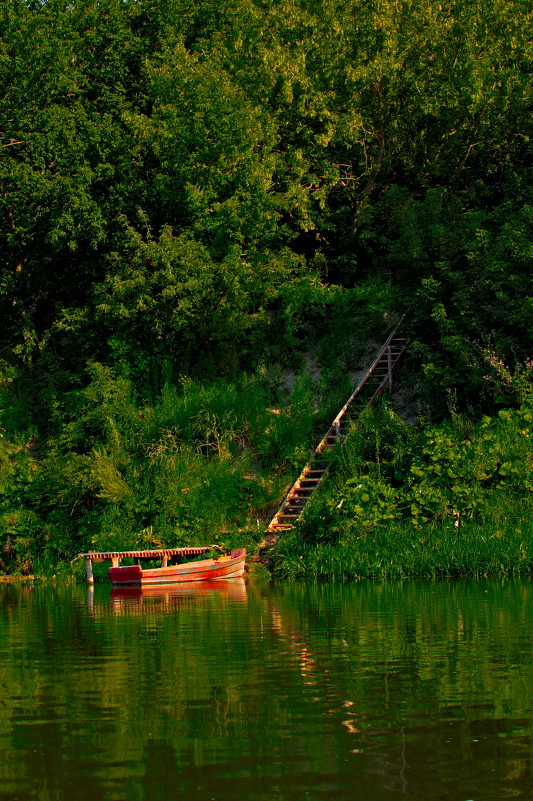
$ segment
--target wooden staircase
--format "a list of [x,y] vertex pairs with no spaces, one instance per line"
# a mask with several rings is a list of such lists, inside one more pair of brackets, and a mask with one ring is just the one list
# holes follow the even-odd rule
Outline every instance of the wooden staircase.
[[407,341],[393,332],[385,342],[371,366],[360,380],[352,394],[337,415],[326,433],[312,454],[309,461],[304,468],[265,531],[265,539],[262,548],[272,544],[282,532],[292,528],[329,469],[329,455],[333,448],[345,439],[351,422],[356,421],[364,409],[375,404],[385,390],[392,391],[394,373],[407,347]]

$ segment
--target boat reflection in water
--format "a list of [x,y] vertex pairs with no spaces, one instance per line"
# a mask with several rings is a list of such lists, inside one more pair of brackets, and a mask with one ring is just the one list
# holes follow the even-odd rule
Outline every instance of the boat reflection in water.
[[100,600],[95,601],[93,587],[88,588],[88,610],[95,614],[123,614],[134,613],[141,610],[153,612],[164,611],[182,611],[186,608],[214,600],[242,603],[247,601],[246,583],[244,578],[170,584],[155,586],[112,586],[107,603]]

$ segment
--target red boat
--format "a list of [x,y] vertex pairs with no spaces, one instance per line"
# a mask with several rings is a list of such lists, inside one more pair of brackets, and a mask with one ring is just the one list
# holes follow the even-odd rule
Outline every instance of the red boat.
[[140,565],[126,566],[117,566],[109,568],[109,576],[113,585],[155,585],[239,578],[244,575],[246,553],[245,549],[232,550],[230,556],[223,556],[217,559],[209,559],[157,568],[143,569]]

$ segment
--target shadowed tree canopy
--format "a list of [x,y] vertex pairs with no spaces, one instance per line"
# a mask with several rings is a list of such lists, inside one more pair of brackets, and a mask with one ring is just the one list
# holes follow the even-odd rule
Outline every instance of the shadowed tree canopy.
[[491,337],[510,356],[517,357],[531,346],[531,312],[528,268],[531,244],[530,136],[531,132],[532,12],[527,0],[359,1],[350,5],[338,0],[233,0],[229,2],[166,0],[36,3],[0,0],[0,311],[4,322],[1,343],[3,358],[19,370],[44,368],[78,381],[88,360],[135,362],[140,356],[156,370],[162,359],[176,372],[190,369],[199,336],[212,352],[205,369],[214,370],[219,347],[226,355],[219,364],[252,364],[263,351],[285,286],[306,276],[352,289],[363,281],[388,284],[393,307],[409,307],[420,296],[414,321],[416,335],[467,351],[466,341]]

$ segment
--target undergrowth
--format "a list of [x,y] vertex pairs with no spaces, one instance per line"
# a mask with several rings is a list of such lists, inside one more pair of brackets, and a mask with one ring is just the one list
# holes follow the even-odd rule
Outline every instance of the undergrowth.
[[477,423],[452,411],[449,419],[437,425],[422,422],[410,427],[386,405],[367,414],[335,455],[335,465],[323,488],[313,496],[297,528],[281,538],[276,555],[276,575],[341,580],[363,577],[465,576],[531,572],[533,568],[533,547],[529,530],[533,509],[533,406],[528,398],[520,408],[502,410],[493,417],[485,416]]
[[263,536],[264,525],[310,452],[326,412],[344,390],[340,377],[337,388],[333,377],[321,384],[303,370],[287,388],[281,376],[262,370],[234,381],[197,382],[184,377],[178,385],[166,385],[153,406],[140,403],[130,381],[115,374],[110,368],[97,363],[90,365],[86,387],[71,392],[54,410],[53,435],[45,441],[34,428],[22,434],[0,436],[0,574],[37,572],[46,575],[56,573],[61,562],[68,562],[77,552],[212,543],[224,548],[245,547],[252,550]]

